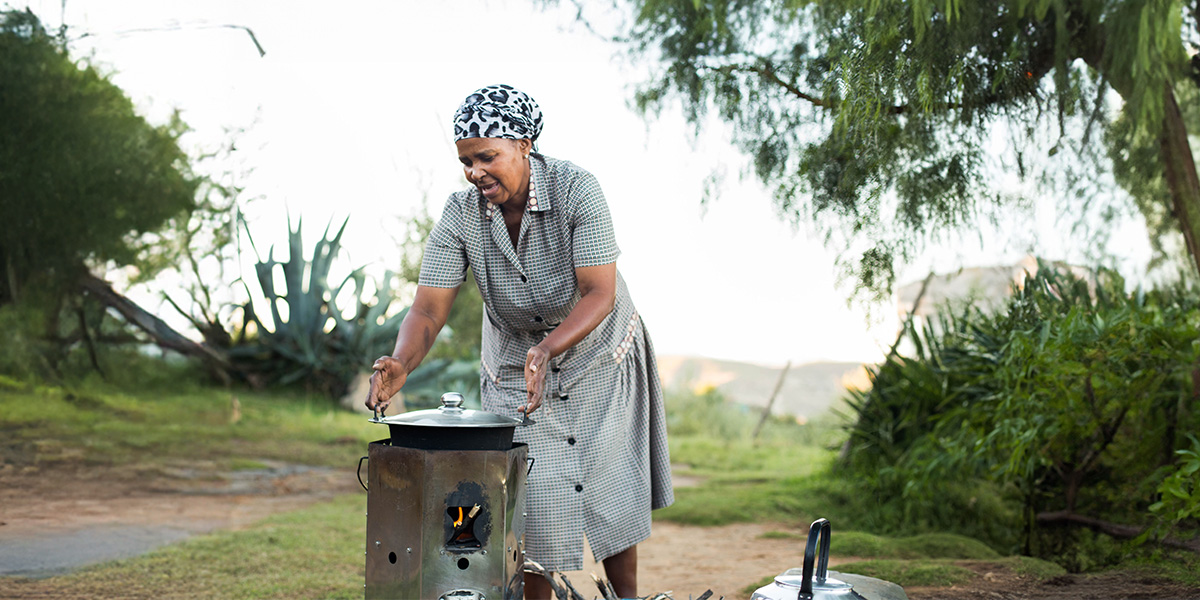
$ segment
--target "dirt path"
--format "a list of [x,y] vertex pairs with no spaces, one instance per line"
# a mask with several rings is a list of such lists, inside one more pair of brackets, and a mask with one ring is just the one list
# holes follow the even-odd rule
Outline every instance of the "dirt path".
[[220,475],[205,467],[148,472],[125,468],[77,470],[55,469],[0,472],[0,575],[40,577],[63,573],[87,564],[138,555],[155,548],[196,534],[245,527],[269,515],[306,506],[358,489],[358,484],[342,470],[301,467],[263,461],[267,468]]
[[[141,554],[161,545],[213,530],[243,528],[271,514],[301,508],[342,494],[360,491],[352,470],[302,467],[264,461],[265,469],[221,475],[203,465],[153,472],[132,469],[16,471],[12,467],[0,471],[0,575],[46,576],[67,571],[89,563]],[[677,600],[696,597],[711,588],[714,598],[748,598],[743,590],[764,578],[801,565],[803,548],[797,540],[761,538],[763,533],[788,529],[785,525],[758,523],[705,528],[655,522],[653,536],[639,547],[639,586],[643,593],[671,591]],[[1200,598],[1200,592],[1142,578],[1065,576],[1046,583],[1027,580],[1004,569],[970,564],[981,575],[969,585],[950,588],[912,588],[906,591],[913,600],[987,599],[992,600],[1077,600],[1098,598]],[[586,551],[584,570],[566,574],[579,590],[589,593],[592,589],[589,573],[604,573]],[[834,559],[830,565],[834,568],[848,559]]]

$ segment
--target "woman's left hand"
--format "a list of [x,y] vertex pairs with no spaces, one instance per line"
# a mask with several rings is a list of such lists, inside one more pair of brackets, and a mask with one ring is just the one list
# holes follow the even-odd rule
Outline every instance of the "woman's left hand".
[[550,352],[540,346],[534,346],[528,350],[524,371],[527,388],[527,404],[517,409],[527,416],[541,406],[544,395],[544,387],[546,371],[549,367]]

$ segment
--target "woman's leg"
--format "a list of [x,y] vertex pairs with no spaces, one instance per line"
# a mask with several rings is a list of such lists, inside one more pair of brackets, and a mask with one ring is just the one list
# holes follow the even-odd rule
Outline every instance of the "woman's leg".
[[527,600],[554,600],[552,589],[548,581],[541,574],[524,573],[524,598]]
[[615,592],[622,598],[637,598],[637,547],[635,545],[619,553],[603,560],[604,569],[607,577],[611,583]]

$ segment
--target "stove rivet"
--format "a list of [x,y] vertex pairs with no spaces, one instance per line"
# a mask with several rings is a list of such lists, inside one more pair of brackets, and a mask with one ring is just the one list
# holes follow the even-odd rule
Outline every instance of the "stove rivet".
[[481,554],[484,555],[488,554],[487,553],[487,550],[481,550]]
[[376,547],[377,547],[381,546],[381,542],[377,540],[375,543]]
[[407,553],[411,554],[412,552],[412,548],[406,548]]

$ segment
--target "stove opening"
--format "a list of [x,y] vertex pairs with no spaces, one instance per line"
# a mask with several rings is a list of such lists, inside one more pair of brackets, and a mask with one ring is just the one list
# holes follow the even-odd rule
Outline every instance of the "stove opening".
[[480,548],[482,544],[475,534],[475,524],[481,510],[480,505],[476,504],[472,506],[448,506],[446,513],[452,524],[452,531],[446,545],[449,549],[469,549]]

